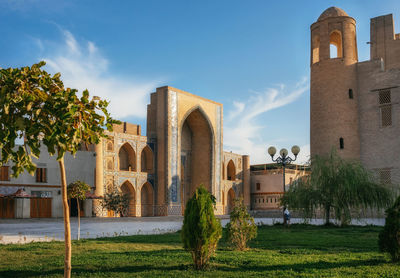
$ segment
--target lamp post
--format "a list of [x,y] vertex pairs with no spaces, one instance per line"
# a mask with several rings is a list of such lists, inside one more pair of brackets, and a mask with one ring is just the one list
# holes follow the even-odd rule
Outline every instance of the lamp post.
[[[279,153],[280,155],[274,161],[274,157],[276,153],[276,148],[272,146],[268,148],[268,152],[271,157],[272,161],[282,166],[283,176],[283,190],[284,194],[286,192],[285,185],[285,168],[287,164],[289,164],[297,159],[297,155],[298,155],[300,151],[300,147],[296,145],[294,145],[291,149],[292,152],[294,156],[294,159],[288,156],[288,150],[284,148],[281,149]],[[283,210],[283,222],[285,226],[286,224],[286,220],[284,212],[285,212],[286,208],[284,205]]]

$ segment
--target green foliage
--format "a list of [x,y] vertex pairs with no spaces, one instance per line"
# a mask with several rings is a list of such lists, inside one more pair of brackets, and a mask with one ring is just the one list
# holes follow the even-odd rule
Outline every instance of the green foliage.
[[[61,188],[64,218],[65,254],[65,277],[71,277],[71,256],[70,223],[68,210],[64,158],[65,153],[69,152],[74,155],[82,142],[86,144],[97,144],[101,137],[105,137],[103,126],[112,131],[112,124],[117,122],[112,119],[107,111],[108,102],[95,97],[90,100],[88,90],[83,91],[81,97],[77,96],[78,90],[64,87],[60,72],[52,75],[41,69],[45,65],[43,61],[30,67],[0,69],[0,147],[1,151],[0,166],[11,161],[12,165],[12,176],[17,177],[26,170],[30,173],[34,173],[36,166],[31,159],[40,157],[40,145],[45,144],[50,155],[56,155],[60,169]],[[16,140],[24,138],[24,146],[16,146]]]
[[78,180],[74,182],[69,184],[67,188],[67,192],[68,198],[69,199],[75,198],[81,200],[85,200],[86,198],[86,193],[90,191],[90,186],[84,182]]
[[219,240],[222,234],[222,228],[219,219],[216,219],[214,212],[214,200],[211,195],[203,185],[201,185],[196,191],[193,197],[187,202],[184,217],[181,235],[184,248],[191,253],[194,264],[196,269],[204,269],[208,265],[210,257],[214,255]]
[[256,237],[257,235],[257,227],[252,216],[248,212],[246,207],[243,202],[243,198],[234,199],[234,206],[233,210],[230,215],[230,221],[225,228],[227,228],[228,240],[234,247],[237,251],[238,250],[242,251],[247,249],[247,242]]
[[386,211],[387,216],[386,219],[384,229],[380,232],[379,237],[379,247],[380,251],[384,252],[388,252],[390,254],[393,261],[396,262],[400,261],[400,198],[399,196],[394,205]]
[[[105,136],[103,126],[112,131],[112,124],[117,122],[112,119],[107,111],[108,102],[97,98],[89,99],[89,92],[86,90],[82,92],[82,97],[77,97],[77,89],[65,88],[59,73],[52,75],[41,69],[45,65],[43,61],[30,67],[0,69],[0,141],[1,157],[0,164],[4,164],[11,160],[12,164],[13,176],[17,176],[25,170],[32,174],[36,167],[31,158],[40,156],[40,147],[42,143],[47,146],[48,151],[51,155],[56,154],[59,161],[67,151],[74,155],[82,142],[89,144],[97,144],[100,137]],[[16,147],[15,140],[25,137],[25,146]]]
[[129,205],[129,195],[118,191],[117,190],[106,193],[103,200],[101,201],[102,207],[108,210],[114,211],[116,213],[121,215],[122,216],[127,216],[127,212]]
[[390,190],[383,185],[376,183],[371,173],[362,166],[359,162],[346,160],[339,157],[333,149],[330,154],[326,156],[317,156],[311,160],[311,175],[297,180],[283,197],[280,202],[286,206],[303,211],[306,218],[311,218],[318,208],[323,208],[325,214],[326,224],[329,224],[329,217],[332,209],[334,211],[336,219],[341,221],[342,225],[348,224],[351,220],[351,209],[378,208],[376,209],[386,208],[392,201]]
[[[281,226],[259,226],[257,238],[248,243],[251,249],[245,252],[232,251],[225,247],[228,243],[225,236],[218,243],[218,255],[213,259],[213,263],[209,270],[200,273],[191,266],[192,262],[187,252],[183,250],[179,233],[173,233],[153,235],[139,235],[89,239],[72,242],[74,251],[73,270],[73,277],[110,277],[114,278],[131,277],[239,277],[262,277],[285,278],[300,277],[305,278],[326,277],[347,278],[400,277],[400,268],[398,264],[391,263],[390,259],[379,252],[377,248],[378,235],[382,227],[371,226],[361,227],[349,226],[343,228],[292,224],[290,230]],[[0,256],[7,259],[0,259],[0,277],[62,277],[63,255],[63,242],[54,241],[23,244],[0,244]],[[103,223],[96,223],[101,228]]]

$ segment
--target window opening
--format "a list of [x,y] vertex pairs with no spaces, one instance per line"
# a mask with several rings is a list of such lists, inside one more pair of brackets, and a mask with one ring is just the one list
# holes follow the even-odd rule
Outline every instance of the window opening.
[[0,169],[0,180],[3,181],[7,181],[11,180],[9,178],[9,166],[1,166]]
[[351,89],[349,89],[349,99],[353,99],[353,90]]
[[36,182],[47,182],[47,169],[45,168],[37,168],[36,171]]
[[330,36],[330,58],[338,58],[342,57],[342,40],[341,33],[338,31],[333,31]]

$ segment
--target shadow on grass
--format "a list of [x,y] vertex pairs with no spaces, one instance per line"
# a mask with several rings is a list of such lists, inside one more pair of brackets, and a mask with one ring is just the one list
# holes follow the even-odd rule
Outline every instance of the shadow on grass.
[[[351,226],[343,228],[334,226],[315,226],[300,224],[295,224],[287,228],[282,225],[268,226],[262,226],[258,227],[258,237],[249,243],[249,247],[266,250],[298,249],[302,249],[324,251],[336,251],[340,252],[345,251],[358,252],[373,251],[377,251],[376,239],[381,228],[379,227],[357,227]],[[130,243],[135,244],[165,244],[175,246],[182,244],[180,232],[157,235],[142,235],[124,236],[93,239],[88,239],[84,242]],[[218,245],[218,250],[224,251],[230,249],[230,245],[227,239],[226,230],[224,229],[223,236]]]
[[[325,270],[337,268],[350,268],[368,266],[375,266],[385,264],[386,260],[371,259],[367,260],[355,260],[344,262],[324,262],[324,261],[305,263],[293,264],[269,265],[247,265],[227,267],[228,266],[212,265],[210,269],[205,271],[205,273],[209,272],[218,271],[221,275],[221,272],[239,272],[244,273],[248,272],[255,273],[259,272],[268,276],[268,272],[282,271],[291,270],[289,271],[303,272],[309,270]],[[87,269],[79,267],[73,267],[72,272],[72,276],[79,275],[87,275],[99,273],[109,275],[107,276],[112,277],[118,273],[141,273],[152,272],[159,275],[168,276],[173,273],[167,273],[170,272],[174,272],[174,275],[179,275],[176,272],[184,271],[186,275],[188,270],[195,273],[203,273],[200,271],[196,271],[191,264],[185,264],[164,266],[162,265],[147,264],[147,265],[124,266],[114,267],[105,267],[101,266],[94,269]],[[63,274],[63,268],[58,268],[50,271],[32,270],[27,271],[25,270],[16,270],[0,271],[0,277],[34,277]]]
[[108,237],[93,239],[87,239],[84,241],[98,241],[102,242],[105,241],[109,243],[144,243],[148,244],[155,243],[153,244],[163,243],[163,244],[167,243],[174,244],[178,243],[182,243],[180,236],[180,232],[177,232],[173,233],[162,234],[148,235],[138,235],[124,236],[112,237]]
[[354,260],[343,262],[327,262],[323,261],[303,263],[286,264],[270,265],[264,265],[244,264],[240,266],[234,267],[226,267],[222,266],[217,268],[218,270],[223,271],[228,271],[233,272],[240,271],[244,272],[248,271],[255,272],[259,272],[282,271],[291,270],[289,271],[303,272],[307,270],[324,270],[338,268],[349,268],[371,266],[376,266],[381,265],[387,263],[385,259],[369,259],[367,260]]
[[[95,269],[88,269],[76,267],[72,267],[72,277],[77,275],[90,274],[94,274],[99,273],[106,274],[110,277],[113,277],[113,273],[136,273],[153,271],[158,272],[164,273],[164,275],[169,276],[164,272],[173,271],[185,271],[191,267],[187,265],[171,266],[165,266],[143,265],[135,266],[125,266],[110,268],[99,267]],[[51,271],[29,270],[30,271],[23,270],[19,271],[15,270],[5,271],[0,271],[0,277],[40,277],[54,275],[63,275],[63,267],[58,269],[50,270]]]

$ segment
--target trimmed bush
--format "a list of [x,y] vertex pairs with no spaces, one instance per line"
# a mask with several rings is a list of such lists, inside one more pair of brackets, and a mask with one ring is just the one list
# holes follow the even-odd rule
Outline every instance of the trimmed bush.
[[254,218],[249,214],[246,207],[243,202],[243,198],[239,198],[234,200],[234,206],[233,210],[230,215],[230,221],[227,225],[228,242],[230,242],[234,249],[242,251],[247,249],[247,242],[256,237],[257,235],[257,227],[254,222]]
[[392,261],[396,262],[400,262],[400,198],[399,196],[394,205],[390,208],[386,210],[386,215],[387,215],[384,228],[379,235],[379,248],[381,252],[386,252],[390,254]]
[[122,216],[128,216],[129,199],[129,195],[124,193],[117,190],[116,190],[109,192],[104,195],[104,198],[101,203],[103,208],[104,209],[112,211]]
[[196,191],[193,197],[187,202],[185,212],[181,236],[184,248],[191,253],[195,268],[198,269],[203,269],[207,267],[210,258],[214,255],[217,245],[222,233],[222,228],[219,219],[216,219],[214,212],[215,199],[206,189],[203,185],[201,185]]

